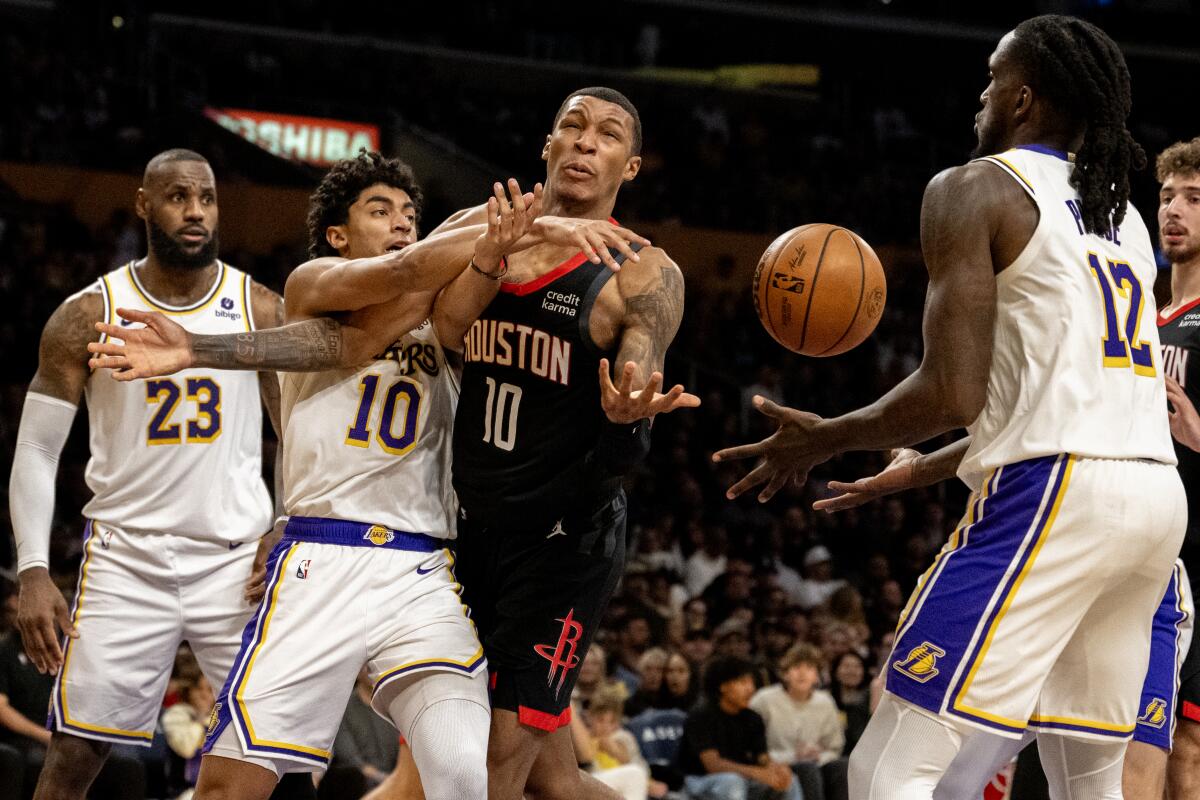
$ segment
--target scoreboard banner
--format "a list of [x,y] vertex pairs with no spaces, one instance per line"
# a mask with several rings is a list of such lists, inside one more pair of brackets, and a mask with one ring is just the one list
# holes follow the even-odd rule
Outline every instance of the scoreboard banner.
[[328,166],[333,163],[356,155],[360,149],[379,150],[379,129],[376,125],[325,118],[299,116],[240,109],[206,107],[204,113],[206,117],[275,156],[318,166]]

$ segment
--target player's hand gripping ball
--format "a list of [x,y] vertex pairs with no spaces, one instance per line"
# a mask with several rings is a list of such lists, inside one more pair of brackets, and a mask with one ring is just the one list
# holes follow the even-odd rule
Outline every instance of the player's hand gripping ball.
[[880,261],[870,246],[852,231],[830,224],[818,223],[797,227],[779,236],[765,251],[754,273],[753,286],[755,309],[763,325],[774,339],[789,350],[808,356],[829,356],[841,354],[860,344],[873,331],[881,317],[886,299],[886,281]]

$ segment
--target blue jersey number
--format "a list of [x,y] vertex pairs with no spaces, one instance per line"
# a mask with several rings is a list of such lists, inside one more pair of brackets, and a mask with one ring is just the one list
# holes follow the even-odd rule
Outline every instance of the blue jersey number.
[[[379,415],[379,421],[375,439],[384,451],[394,455],[403,455],[411,451],[416,442],[419,424],[418,418],[421,395],[419,384],[407,378],[400,378],[390,386],[384,394]],[[353,423],[347,430],[345,444],[362,448],[369,448],[371,437],[370,421],[373,415],[374,402],[379,390],[380,375],[376,374],[367,374],[360,381],[360,399]]]
[[[209,443],[217,439],[221,431],[221,387],[210,377],[189,377],[181,384],[171,379],[159,379],[146,382],[146,402],[157,407],[147,427],[147,444],[154,445],[189,443]],[[183,395],[196,404],[196,415],[182,424],[171,421]],[[186,438],[181,434],[186,424]]]
[[[1150,343],[1140,339],[1139,332],[1145,299],[1143,287],[1128,263],[1106,260],[1106,267],[1101,264],[1100,257],[1094,253],[1088,253],[1089,266],[1099,286],[1104,309],[1105,323],[1105,335],[1102,340],[1102,359],[1105,367],[1116,368],[1126,368],[1132,366],[1135,374],[1150,377],[1157,375]],[[1129,302],[1123,328],[1119,323],[1115,298],[1118,294]]]

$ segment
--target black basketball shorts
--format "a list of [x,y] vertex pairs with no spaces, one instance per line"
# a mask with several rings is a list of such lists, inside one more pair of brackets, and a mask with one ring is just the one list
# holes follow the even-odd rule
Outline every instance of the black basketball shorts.
[[625,559],[626,501],[622,493],[590,512],[568,512],[563,515],[484,515],[465,508],[459,518],[455,570],[489,662],[492,707],[517,712],[520,723],[552,732],[570,722],[570,698],[583,660],[622,573]]

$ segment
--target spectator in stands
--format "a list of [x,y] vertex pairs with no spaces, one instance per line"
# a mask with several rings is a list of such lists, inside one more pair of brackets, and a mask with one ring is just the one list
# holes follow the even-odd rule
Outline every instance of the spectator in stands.
[[662,648],[652,647],[644,652],[639,660],[637,671],[639,678],[636,690],[625,704],[625,711],[630,717],[635,716],[648,708],[655,707],[659,701],[663,690],[666,665],[668,658],[668,652]]
[[394,727],[371,707],[372,684],[365,666],[359,674],[345,710],[333,747],[333,757],[328,770],[319,787],[319,798],[360,797],[368,790],[381,784],[396,766],[399,752],[399,738]]
[[689,595],[695,597],[701,594],[717,576],[725,571],[727,564],[728,537],[725,528],[720,525],[713,525],[703,530],[703,544],[687,560],[685,566],[685,585]]
[[[182,779],[187,786],[194,787],[198,776],[202,748],[215,701],[213,689],[203,674],[198,671],[178,680],[176,690],[179,700],[166,709],[162,715],[161,724],[168,746],[184,763]],[[180,796],[182,800],[191,796],[190,791]]]
[[714,651],[714,644],[711,631],[706,628],[690,630],[685,636],[682,649],[691,666],[693,674],[698,673],[702,665],[710,659]]
[[805,576],[801,583],[799,592],[794,599],[797,604],[807,611],[824,604],[836,590],[845,584],[845,580],[833,578],[834,571],[831,552],[822,545],[817,545],[808,550],[804,558],[804,570]]
[[633,734],[620,726],[624,711],[624,694],[619,683],[599,688],[593,695],[590,707],[585,713],[572,713],[571,732],[576,754],[579,761],[595,778],[615,790],[626,800],[646,800],[648,796],[661,797],[668,791],[666,785],[651,779],[648,765],[642,758],[638,743]]
[[742,658],[717,656],[706,666],[704,681],[705,700],[688,714],[679,755],[681,770],[685,776],[684,784],[689,796],[698,800],[740,800],[752,796],[802,800],[803,794],[796,778],[786,765],[772,759],[768,753],[765,725],[761,716],[748,707],[755,690],[754,666]]
[[699,684],[694,678],[695,672],[691,663],[681,651],[671,650],[668,656],[665,669],[663,690],[660,707],[677,709],[687,712],[693,707],[699,694]]
[[625,614],[618,626],[617,658],[613,677],[626,686],[626,696],[631,696],[637,691],[640,679],[639,670],[641,657],[651,645],[652,635],[651,621],[647,613],[640,611],[632,611]]
[[844,717],[846,742],[843,753],[850,754],[866,726],[870,716],[870,698],[869,685],[870,679],[864,659],[856,652],[851,651],[845,653],[832,664],[833,679],[830,688],[830,692]]
[[687,601],[684,605],[682,610],[684,621],[685,634],[694,630],[705,630],[711,627],[709,619],[707,603],[701,598],[697,596]]
[[580,707],[586,710],[589,706],[592,695],[603,686],[611,682],[608,673],[608,660],[606,650],[600,644],[593,642],[584,656],[579,668],[579,672],[573,695],[573,700],[577,701]]
[[835,701],[829,693],[817,688],[824,659],[820,651],[808,643],[801,643],[790,649],[779,664],[782,682],[759,690],[750,701],[750,707],[764,718],[769,752],[772,760],[791,766],[799,778],[807,800],[846,797],[846,760],[841,757],[844,745],[844,728]]

